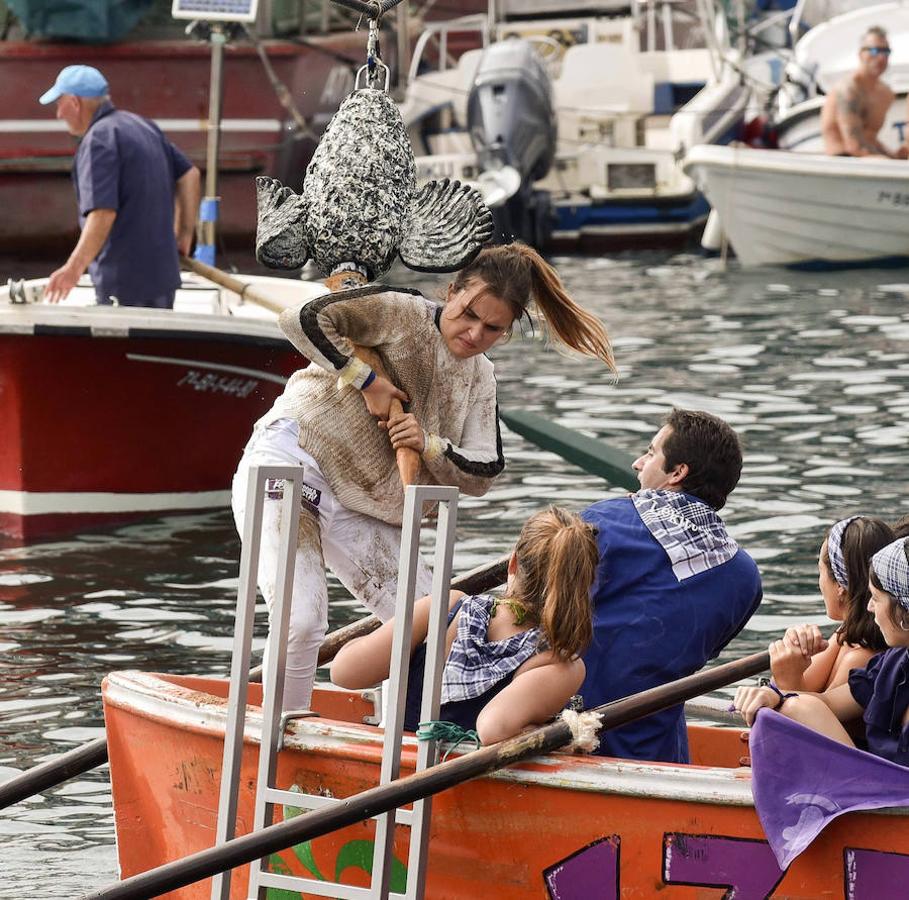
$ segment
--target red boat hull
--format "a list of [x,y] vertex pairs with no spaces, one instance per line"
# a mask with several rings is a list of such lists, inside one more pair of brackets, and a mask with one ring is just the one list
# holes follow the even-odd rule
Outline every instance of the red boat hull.
[[[226,506],[231,477],[254,421],[266,411],[281,392],[285,379],[305,362],[271,322],[227,328],[221,316],[182,316],[165,312],[115,310],[97,314],[87,309],[70,312],[62,322],[35,321],[31,332],[16,333],[9,327],[0,328],[0,419],[4,424],[4,438],[0,445],[0,533],[23,540],[166,512]],[[125,325],[120,332],[110,325],[119,318]],[[183,329],[178,324],[196,319],[195,327]]]

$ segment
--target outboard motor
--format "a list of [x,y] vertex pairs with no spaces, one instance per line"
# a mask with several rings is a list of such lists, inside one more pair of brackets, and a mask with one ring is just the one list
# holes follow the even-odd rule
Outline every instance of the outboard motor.
[[555,155],[557,128],[552,98],[552,84],[542,61],[529,42],[514,37],[489,46],[483,53],[468,97],[467,126],[479,162],[481,191],[494,216],[499,242],[517,238],[538,247],[545,243],[551,227],[548,193],[533,190],[533,184],[548,173]]

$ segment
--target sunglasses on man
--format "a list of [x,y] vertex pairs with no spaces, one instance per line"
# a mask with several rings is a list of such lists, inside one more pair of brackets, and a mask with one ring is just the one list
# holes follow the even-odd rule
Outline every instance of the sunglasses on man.
[[890,47],[869,46],[860,48],[864,51],[867,52],[872,56],[889,56],[892,51]]

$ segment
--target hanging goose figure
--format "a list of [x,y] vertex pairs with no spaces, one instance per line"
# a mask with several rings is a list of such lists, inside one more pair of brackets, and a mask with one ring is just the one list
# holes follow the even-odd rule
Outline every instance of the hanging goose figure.
[[[358,72],[356,89],[346,98],[329,124],[308,167],[300,195],[270,177],[257,177],[258,205],[256,256],[267,267],[296,269],[312,258],[324,276],[350,271],[372,280],[388,271],[397,253],[405,265],[417,271],[449,272],[469,263],[493,234],[493,217],[476,189],[448,179],[429,182],[417,190],[413,152],[397,105],[387,96],[388,71],[376,54],[376,21],[370,23],[369,63]],[[385,88],[378,85],[378,72],[385,70]],[[362,74],[366,73],[364,88],[359,86]]]

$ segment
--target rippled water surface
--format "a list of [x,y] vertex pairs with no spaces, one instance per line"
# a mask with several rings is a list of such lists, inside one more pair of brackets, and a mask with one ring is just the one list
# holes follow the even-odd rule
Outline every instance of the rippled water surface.
[[[893,519],[909,511],[909,304],[909,274],[901,270],[811,274],[766,270],[747,274],[692,255],[651,255],[555,260],[573,295],[606,320],[614,337],[622,375],[617,384],[595,364],[562,357],[529,335],[493,352],[503,409],[532,409],[566,426],[583,430],[634,456],[645,446],[672,405],[709,409],[730,421],[746,440],[746,470],[724,513],[736,537],[757,559],[764,577],[765,602],[744,632],[724,651],[727,658],[753,652],[791,621],[826,622],[816,586],[816,552],[827,524],[845,514],[861,510]],[[228,513],[176,517],[24,547],[0,549],[0,778],[103,734],[99,684],[105,673],[118,667],[200,674],[226,671],[229,661],[239,545]],[[109,785],[103,768],[0,814],[0,842],[4,856],[0,897],[72,897],[117,877]],[[488,496],[462,502],[455,570],[466,570],[506,550],[527,514],[550,501],[579,508],[615,490],[505,431],[508,470]],[[336,584],[333,588],[332,626],[360,616],[361,612]],[[413,275],[400,270],[398,281],[413,284]]]

